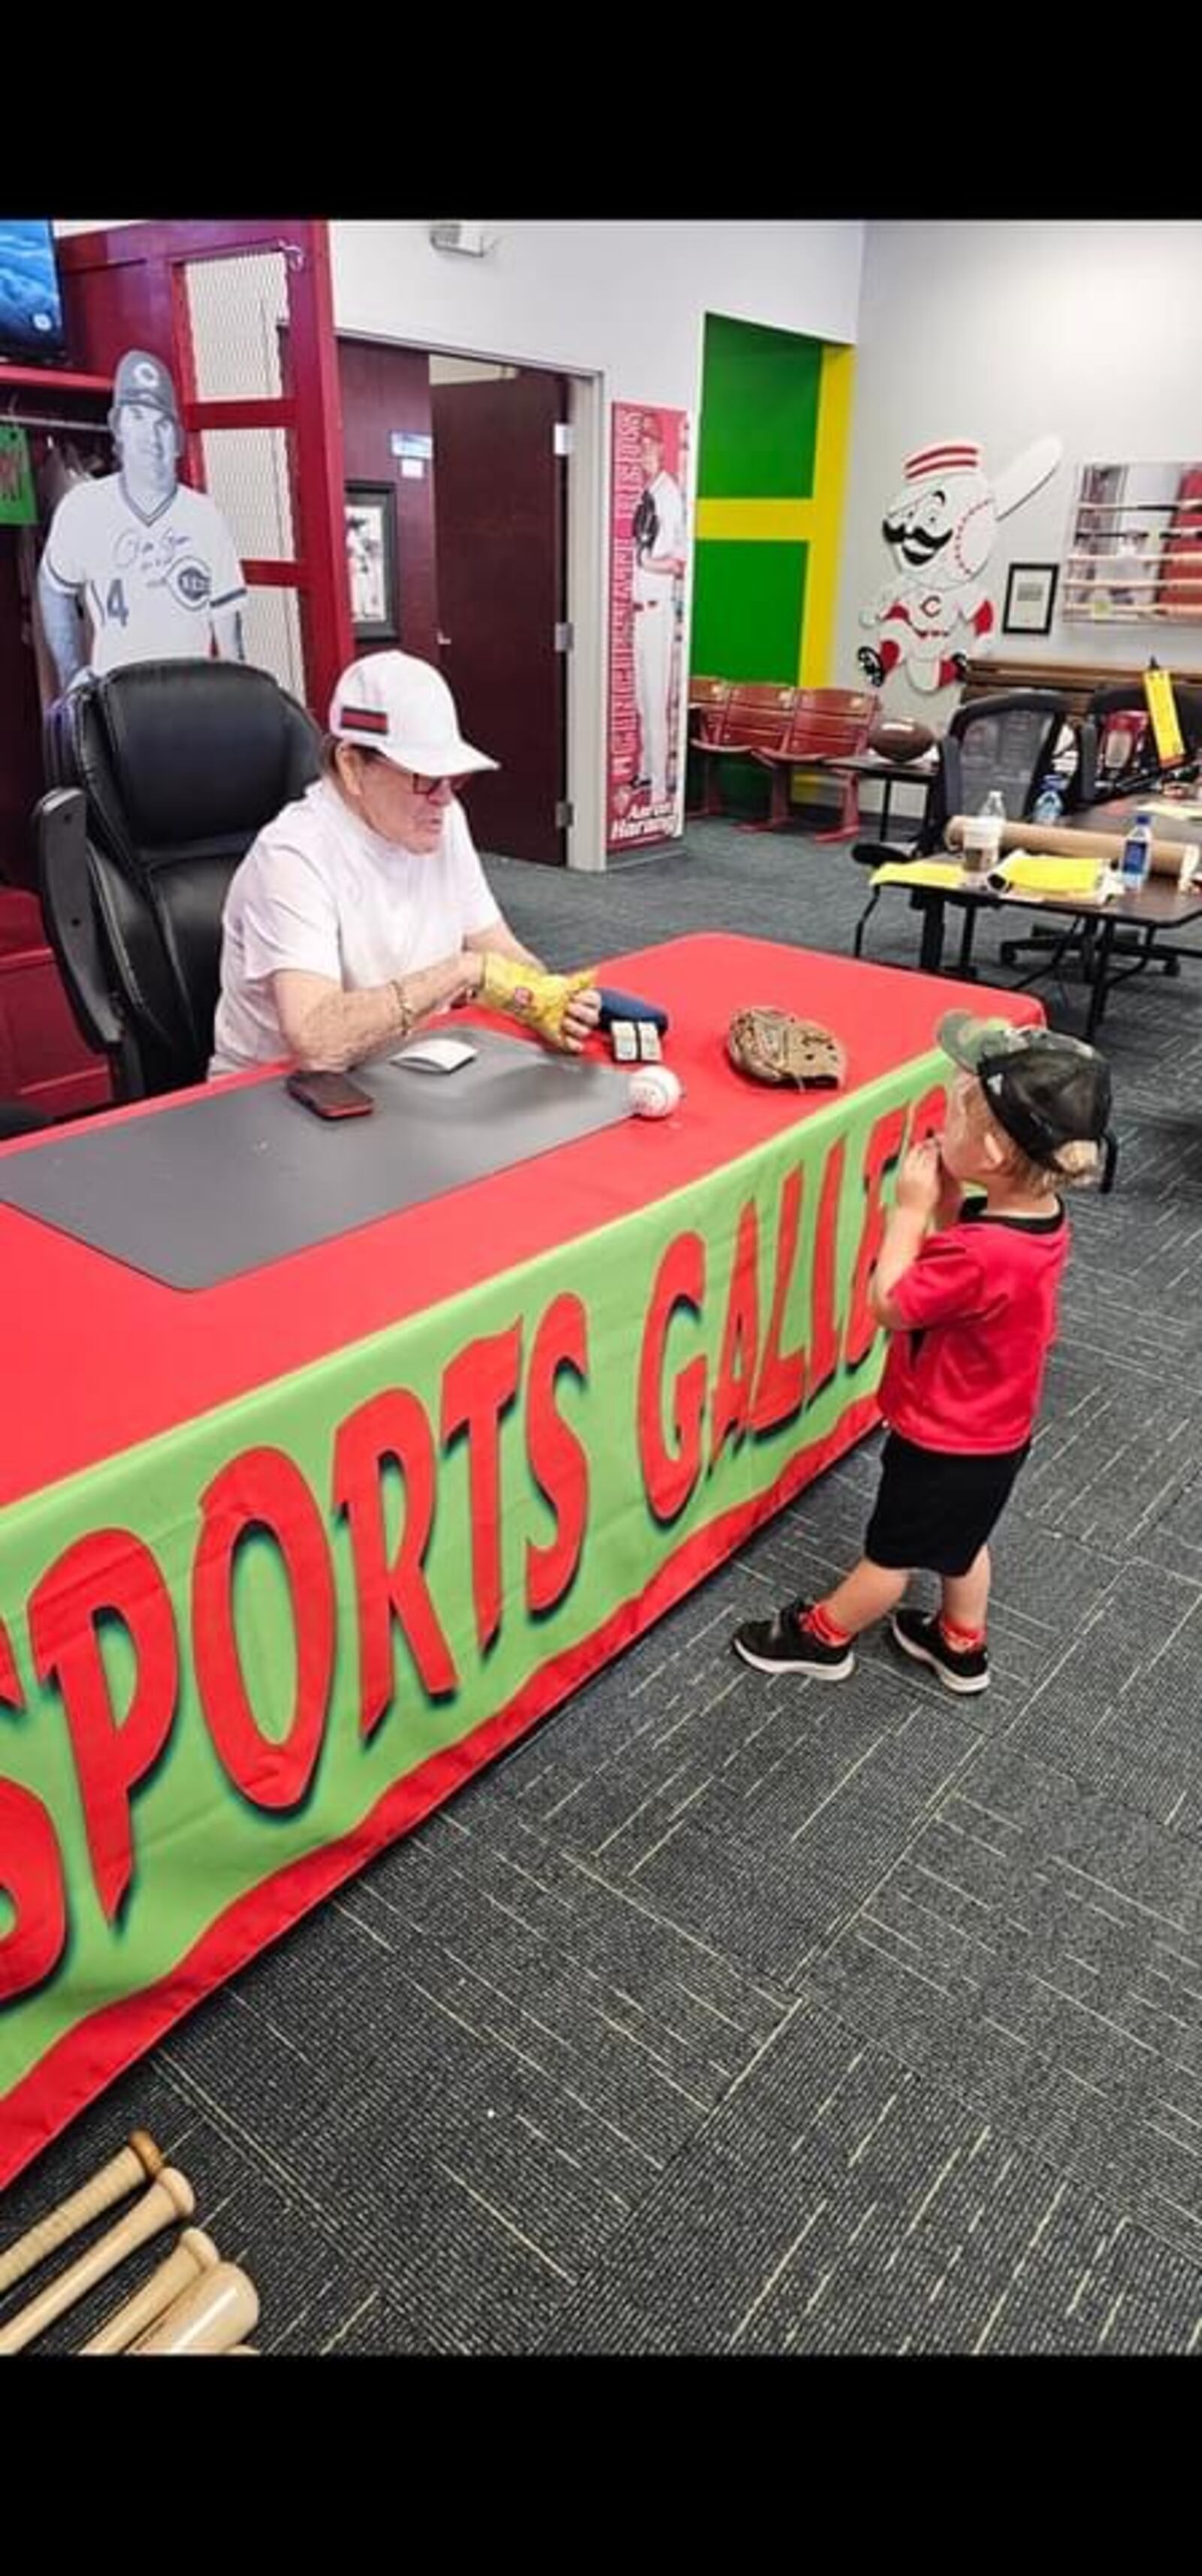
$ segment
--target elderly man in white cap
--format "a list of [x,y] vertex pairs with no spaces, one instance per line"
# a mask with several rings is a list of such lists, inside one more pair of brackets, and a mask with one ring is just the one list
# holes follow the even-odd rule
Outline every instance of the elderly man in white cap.
[[396,650],[365,656],[344,671],[334,691],[320,779],[261,831],[231,880],[224,910],[220,992],[210,1077],[287,1057],[305,1069],[342,1069],[392,1049],[418,1019],[473,996],[510,1013],[565,1051],[579,1052],[598,1021],[599,1001],[589,971],[568,977],[547,974],[510,931],[488,887],[456,790],[470,775],[499,765],[462,738],[451,690],[433,666]]

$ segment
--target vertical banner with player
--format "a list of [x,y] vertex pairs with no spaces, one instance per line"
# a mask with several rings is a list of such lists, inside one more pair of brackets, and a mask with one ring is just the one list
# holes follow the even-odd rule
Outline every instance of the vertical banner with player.
[[610,543],[610,615],[607,846],[610,851],[678,836],[683,826],[685,685],[684,619],[688,555],[687,518],[689,419],[686,412],[617,402],[612,407]]

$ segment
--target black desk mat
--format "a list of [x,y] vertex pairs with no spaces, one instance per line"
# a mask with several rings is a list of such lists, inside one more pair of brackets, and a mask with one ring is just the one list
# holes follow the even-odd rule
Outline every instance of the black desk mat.
[[175,1107],[114,1127],[81,1127],[0,1162],[0,1200],[177,1289],[206,1288],[604,1129],[628,1115],[628,1076],[610,1065],[555,1055],[530,1042],[459,1023],[456,1029],[478,1050],[475,1060],[447,1076],[381,1062],[352,1075],[377,1101],[372,1117],[324,1123],[286,1093],[282,1078],[240,1089],[205,1088]]

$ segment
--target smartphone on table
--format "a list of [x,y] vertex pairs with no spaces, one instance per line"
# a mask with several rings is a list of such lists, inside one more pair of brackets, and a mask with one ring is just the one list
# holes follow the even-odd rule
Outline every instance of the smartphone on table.
[[297,1071],[286,1076],[286,1088],[291,1095],[323,1120],[334,1120],[371,1114],[376,1105],[373,1097],[344,1074],[336,1071]]

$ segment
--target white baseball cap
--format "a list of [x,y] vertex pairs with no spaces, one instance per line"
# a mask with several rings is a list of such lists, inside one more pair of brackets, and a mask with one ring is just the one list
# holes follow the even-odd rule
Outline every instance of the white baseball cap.
[[344,670],[335,687],[329,710],[329,732],[336,738],[381,751],[392,763],[429,778],[454,777],[497,768],[499,763],[461,738],[454,699],[442,675],[428,662],[393,649],[363,657]]

